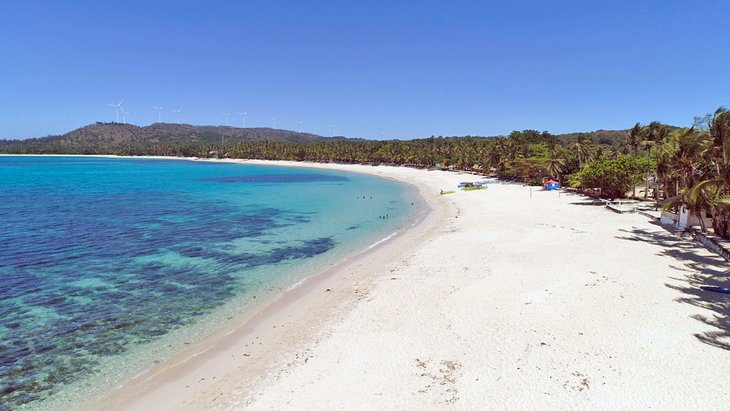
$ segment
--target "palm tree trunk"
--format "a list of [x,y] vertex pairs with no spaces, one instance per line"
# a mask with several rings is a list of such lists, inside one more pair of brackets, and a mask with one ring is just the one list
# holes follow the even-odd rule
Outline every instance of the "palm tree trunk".
[[697,215],[700,221],[700,224],[702,233],[707,233],[707,228],[702,214],[702,210],[699,210],[699,212]]

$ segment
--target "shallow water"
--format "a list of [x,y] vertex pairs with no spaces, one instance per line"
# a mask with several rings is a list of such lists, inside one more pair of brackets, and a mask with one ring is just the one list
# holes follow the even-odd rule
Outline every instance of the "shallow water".
[[[198,335],[244,308],[255,294],[265,295],[299,279],[313,269],[391,233],[414,213],[411,191],[399,183],[363,175],[322,170],[167,160],[60,157],[0,157],[0,402],[0,408],[35,408],[50,396],[71,395],[70,388],[81,381],[97,378],[108,384],[116,383],[114,376],[123,376],[180,347],[186,330]],[[147,358],[144,350],[156,353]]]

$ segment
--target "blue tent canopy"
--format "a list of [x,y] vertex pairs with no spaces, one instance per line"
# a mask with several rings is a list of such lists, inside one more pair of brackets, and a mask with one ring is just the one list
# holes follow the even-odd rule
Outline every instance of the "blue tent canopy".
[[560,188],[560,184],[556,181],[551,179],[544,183],[544,185],[546,190],[556,190]]

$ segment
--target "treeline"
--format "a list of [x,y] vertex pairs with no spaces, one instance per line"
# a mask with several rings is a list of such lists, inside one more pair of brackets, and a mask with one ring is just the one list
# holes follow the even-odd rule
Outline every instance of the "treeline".
[[[604,195],[623,197],[631,186],[636,197],[636,184],[644,184],[643,198],[652,197],[664,204],[664,208],[677,210],[683,206],[696,216],[703,216],[708,213],[712,216],[713,233],[730,239],[730,111],[720,107],[715,113],[695,118],[693,127],[677,129],[654,123],[644,126],[637,123],[628,133],[628,154],[615,159],[601,157],[594,159],[574,175],[575,183],[587,187],[599,187]],[[708,231],[703,218],[699,219],[702,231]]]
[[139,156],[148,155],[197,157],[221,157],[278,160],[403,165],[446,168],[469,171],[490,172],[505,178],[540,184],[543,177],[550,175],[558,178],[578,171],[582,165],[594,158],[615,158],[630,151],[626,144],[616,143],[615,139],[601,138],[589,133],[571,135],[566,141],[547,132],[525,130],[512,132],[508,137],[434,137],[422,139],[377,141],[359,140],[329,140],[301,143],[282,141],[243,141],[224,143],[176,142],[161,142],[138,144],[125,144],[114,147],[103,147],[60,144],[56,141],[37,139],[30,141],[0,141],[0,152],[22,154],[106,154]]
[[[712,211],[714,231],[727,238],[730,212],[730,113],[723,108],[696,120],[691,128],[678,128],[655,122],[647,125],[637,124],[618,137],[608,134],[575,134],[559,136],[533,130],[514,131],[508,137],[439,137],[402,141],[324,140],[308,142],[268,141],[238,141],[222,144],[194,142],[161,142],[121,145],[116,147],[72,146],[60,144],[56,141],[38,139],[29,144],[22,141],[0,141],[0,153],[108,154],[142,156],[147,155],[197,157],[222,157],[252,159],[399,165],[442,168],[477,172],[537,185],[547,178],[554,178],[571,187],[593,189],[602,196],[612,198],[629,195],[660,200],[670,199],[669,207],[685,206],[699,214],[702,209]],[[644,188],[637,194],[637,185]]]

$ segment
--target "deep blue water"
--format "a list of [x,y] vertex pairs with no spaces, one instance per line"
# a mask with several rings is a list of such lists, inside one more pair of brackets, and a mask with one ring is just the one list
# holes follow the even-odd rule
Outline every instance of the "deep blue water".
[[0,157],[0,409],[34,407],[80,380],[110,373],[103,360],[144,348],[170,333],[212,318],[215,311],[231,301],[242,301],[306,274],[306,262],[326,261],[394,231],[413,212],[408,191],[400,184],[363,175],[307,169],[165,160],[61,157]]

